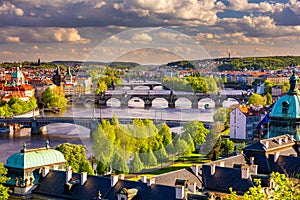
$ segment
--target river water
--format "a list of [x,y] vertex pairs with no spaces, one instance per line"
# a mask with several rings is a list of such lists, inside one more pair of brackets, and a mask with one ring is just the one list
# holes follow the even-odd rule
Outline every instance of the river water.
[[[93,109],[86,105],[81,107],[71,106],[60,116],[73,116],[74,118],[81,117],[96,117],[109,118],[115,115],[119,118],[145,118],[161,120],[190,120],[213,121],[212,117],[214,113],[215,109],[208,109],[210,110],[201,109],[207,103],[213,106],[213,102],[208,99],[199,103],[199,109],[190,109],[190,101],[184,100],[178,101],[174,109],[167,108],[166,101],[157,99],[153,104],[153,107],[148,109],[143,109],[143,102],[131,100],[128,108],[122,108],[118,107],[118,102],[111,102],[110,106],[102,109]],[[89,129],[73,124],[52,124],[47,126],[47,134],[39,135],[30,136],[30,129],[25,128],[15,131],[13,135],[0,137],[0,162],[6,163],[6,159],[11,155],[20,151],[25,142],[28,148],[33,148],[44,147],[47,139],[49,140],[51,148],[53,148],[59,144],[68,142],[75,144],[82,144],[86,146],[88,156],[93,154],[92,149],[91,151],[92,142],[89,137],[90,133]],[[229,100],[225,106],[229,106],[237,102],[232,100]],[[181,127],[171,129],[176,132],[181,132]],[[44,114],[50,116],[54,114]]]

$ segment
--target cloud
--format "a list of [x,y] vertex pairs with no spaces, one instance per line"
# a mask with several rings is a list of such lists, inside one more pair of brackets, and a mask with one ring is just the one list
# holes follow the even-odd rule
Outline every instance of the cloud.
[[77,29],[73,28],[36,28],[28,30],[27,28],[19,28],[11,27],[9,28],[4,28],[0,29],[0,42],[3,43],[13,43],[17,42],[28,43],[39,43],[60,42],[77,43],[81,43],[85,44],[89,42],[89,40],[84,38],[82,38]]
[[261,13],[270,12],[272,13],[277,12],[281,12],[285,6],[285,4],[281,3],[270,3],[266,1],[261,2],[257,3],[249,3],[248,0],[229,0],[229,6],[226,8],[229,10],[238,11],[257,12],[263,12]]
[[146,33],[139,33],[141,34],[136,34],[132,36],[132,41],[136,43],[147,43],[152,41],[152,37]]
[[0,7],[0,15],[9,15],[22,16],[24,15],[24,11],[22,9],[18,8],[14,5],[9,2],[5,2],[5,0]]

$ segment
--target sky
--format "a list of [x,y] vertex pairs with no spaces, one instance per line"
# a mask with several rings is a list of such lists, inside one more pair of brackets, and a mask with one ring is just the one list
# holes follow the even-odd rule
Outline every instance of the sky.
[[221,57],[227,57],[229,53],[233,57],[258,56],[289,55],[300,55],[300,1],[294,0],[274,0],[270,1],[250,0],[0,0],[0,62],[15,61],[35,61],[39,58],[45,62],[56,60],[99,61],[109,62],[116,61],[132,61],[144,64],[156,64],[183,59],[201,59]]

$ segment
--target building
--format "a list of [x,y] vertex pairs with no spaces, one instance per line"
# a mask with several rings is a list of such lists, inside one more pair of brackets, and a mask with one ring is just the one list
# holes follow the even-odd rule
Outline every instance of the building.
[[261,140],[245,147],[242,154],[230,157],[205,164],[202,167],[202,171],[203,191],[223,192],[228,193],[230,187],[239,194],[243,194],[255,185],[254,179],[261,179],[261,183],[267,196],[273,184],[270,181],[270,174],[273,172],[278,172],[285,175],[289,178],[296,178],[297,174],[299,174],[300,166],[299,148],[293,137],[288,135],[282,135],[277,137],[268,139]]
[[13,190],[14,195],[18,195],[25,196],[30,193],[32,189],[36,187],[36,185],[41,177],[48,173],[50,169],[57,170],[64,170],[66,165],[66,161],[63,154],[56,150],[50,148],[48,140],[45,147],[32,149],[27,149],[26,144],[23,145],[23,149],[18,153],[11,155],[7,160],[5,166],[8,170],[7,176],[11,179],[5,183]]
[[55,73],[52,78],[53,84],[55,84],[57,86],[63,86],[64,78],[60,71],[60,67],[58,66],[55,72]]
[[257,130],[257,127],[260,122],[263,118],[264,109],[262,107],[252,106],[240,105],[232,110],[230,114],[230,138],[239,139],[243,139],[243,140],[247,139],[252,140],[254,137]]
[[288,134],[294,137],[297,141],[300,141],[300,94],[298,88],[298,79],[295,68],[291,77],[290,78],[290,88],[286,95],[279,98],[274,105],[269,116],[270,120],[269,122],[270,126],[270,132],[265,136],[268,138],[276,137],[281,135]]

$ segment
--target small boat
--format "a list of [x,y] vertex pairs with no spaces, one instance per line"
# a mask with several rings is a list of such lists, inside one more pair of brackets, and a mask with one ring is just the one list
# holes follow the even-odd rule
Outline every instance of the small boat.
[[138,99],[134,99],[134,102],[140,102],[140,100]]
[[209,104],[205,104],[204,107],[206,109],[211,109],[210,105]]

